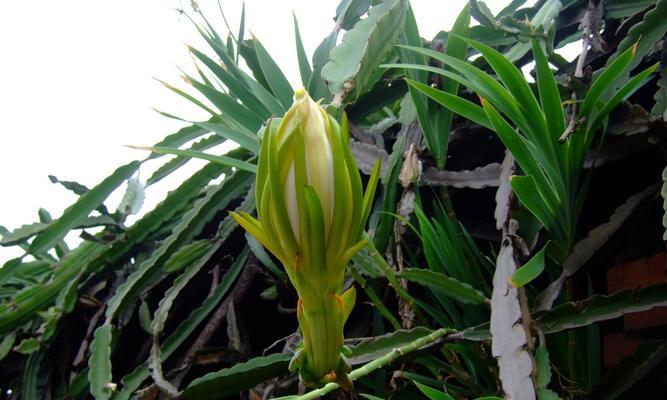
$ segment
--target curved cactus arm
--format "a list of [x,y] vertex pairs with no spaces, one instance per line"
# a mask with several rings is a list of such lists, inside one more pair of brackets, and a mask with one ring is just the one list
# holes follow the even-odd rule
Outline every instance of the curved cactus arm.
[[341,104],[344,98],[348,97],[352,100],[356,99],[363,90],[365,85],[373,84],[368,80],[385,56],[392,48],[401,30],[407,12],[408,0],[386,0],[371,8],[366,18],[360,21],[351,29],[344,34],[342,42],[331,51],[329,60],[322,70],[321,74],[330,91],[334,96],[334,103]]

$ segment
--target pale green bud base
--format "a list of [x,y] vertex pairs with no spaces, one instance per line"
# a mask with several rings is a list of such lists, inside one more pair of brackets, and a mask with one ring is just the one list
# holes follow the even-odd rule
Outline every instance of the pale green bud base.
[[350,373],[352,369],[343,352],[339,353],[339,359],[338,366],[322,377],[318,377],[308,368],[306,355],[301,347],[294,355],[289,365],[289,372],[296,372],[298,369],[300,381],[305,387],[314,388],[320,388],[329,383],[335,383],[344,388],[352,390],[353,384],[348,374]]
[[346,307],[345,303],[354,297],[354,288],[341,296],[331,293],[310,293],[305,304],[303,299],[298,300],[297,313],[303,337],[302,347],[295,355],[290,365],[290,370],[298,369],[302,383],[309,387],[320,387],[330,382],[335,382],[345,387],[352,387],[347,374],[351,369],[344,354],[343,345],[343,327],[351,306]]

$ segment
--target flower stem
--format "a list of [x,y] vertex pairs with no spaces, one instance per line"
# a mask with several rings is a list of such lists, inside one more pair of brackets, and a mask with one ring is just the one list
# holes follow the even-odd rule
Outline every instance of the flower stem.
[[[370,373],[391,363],[401,356],[415,351],[444,337],[444,336],[455,332],[455,330],[448,328],[441,328],[406,345],[396,348],[385,355],[370,362],[359,368],[352,371],[349,375],[350,380],[354,381]],[[292,400],[313,400],[338,388],[339,384],[333,382],[327,384],[321,388],[309,392],[300,396],[292,396],[286,397]]]

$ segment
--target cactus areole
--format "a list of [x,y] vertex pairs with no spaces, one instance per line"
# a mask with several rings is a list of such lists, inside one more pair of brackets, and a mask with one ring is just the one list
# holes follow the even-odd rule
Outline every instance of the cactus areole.
[[264,132],[260,150],[256,183],[257,219],[245,213],[233,214],[238,223],[257,239],[281,261],[299,296],[297,313],[303,338],[302,346],[292,359],[291,369],[299,369],[301,379],[306,385],[317,386],[333,381],[347,385],[349,366],[342,355],[344,324],[354,305],[356,295],[354,287],[342,292],[345,267],[350,259],[365,243],[361,238],[370,209],[379,173],[379,162],[375,167],[364,195],[360,175],[349,147],[347,122],[345,116],[340,124],[309,96],[303,88],[295,92],[293,104],[282,119],[275,118],[269,122]]

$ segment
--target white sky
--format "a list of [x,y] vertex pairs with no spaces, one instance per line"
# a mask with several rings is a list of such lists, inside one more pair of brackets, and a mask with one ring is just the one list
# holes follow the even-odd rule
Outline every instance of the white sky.
[[[190,23],[173,10],[181,6],[189,7],[188,0],[117,0],[113,1],[69,0],[22,0],[4,2],[0,20],[0,152],[0,223],[11,230],[23,224],[37,221],[37,208],[44,207],[56,218],[76,199],[75,195],[48,180],[47,175],[52,174],[63,180],[75,180],[92,188],[121,164],[146,156],[145,152],[125,148],[124,144],[151,145],[183,125],[157,114],[152,107],[191,119],[205,118],[200,111],[153,79],[157,78],[183,87],[178,66],[190,72],[192,63],[183,43],[207,50]],[[307,54],[311,55],[317,45],[332,28],[337,0],[246,0],[246,27],[259,38],[296,87],[300,83],[293,38],[292,9],[296,13]],[[439,31],[449,29],[466,0],[411,0],[422,37],[431,38]],[[143,210],[150,209],[165,196],[166,192],[187,177],[189,171],[181,171],[165,181],[150,187]],[[241,0],[220,0],[233,30],[238,30]],[[203,0],[198,3],[221,32],[226,32],[215,0]],[[21,252],[0,247],[0,265]],[[507,4],[508,0],[487,0],[494,13]],[[114,210],[121,194],[106,204]],[[144,181],[152,172],[146,169],[141,176]],[[195,167],[200,161],[190,161]]]

